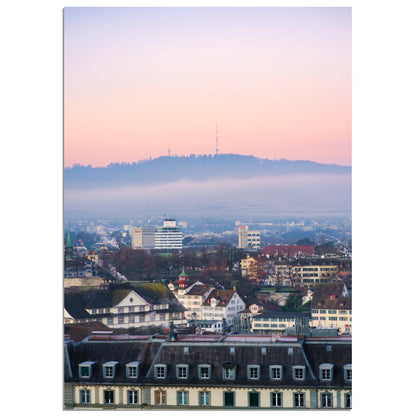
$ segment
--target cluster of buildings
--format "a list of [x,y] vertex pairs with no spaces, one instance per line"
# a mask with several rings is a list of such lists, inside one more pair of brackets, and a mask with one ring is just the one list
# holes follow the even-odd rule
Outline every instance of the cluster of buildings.
[[347,409],[352,407],[352,376],[351,337],[320,334],[271,336],[265,335],[179,335],[172,326],[167,335],[129,336],[98,332],[77,343],[68,338],[64,342],[64,406],[68,409],[208,409]]
[[[260,233],[239,225],[239,247],[247,250],[247,257],[240,261],[241,278],[258,289],[255,303],[248,304],[235,287],[230,290],[189,277],[184,268],[176,281],[167,284],[160,282],[120,282],[93,285],[93,266],[99,261],[95,253],[81,261],[73,255],[71,237],[69,232],[65,250],[66,267],[64,277],[81,279],[80,287],[68,287],[64,293],[64,320],[66,336],[64,344],[64,407],[70,409],[346,409],[352,408],[352,366],[351,351],[352,315],[351,259],[333,258],[319,258],[314,255],[315,246],[267,246],[260,250]],[[132,228],[132,249],[182,249],[182,234],[174,219],[165,219],[162,227]],[[281,308],[295,293],[307,307],[297,310],[286,310]],[[81,336],[75,336],[77,328],[90,328]],[[138,335],[141,329],[146,329],[147,335]]]
[[175,219],[166,218],[164,221],[163,226],[159,227],[136,227],[132,228],[131,233],[132,249],[157,249],[161,250],[182,249],[183,243],[183,235],[176,223]]

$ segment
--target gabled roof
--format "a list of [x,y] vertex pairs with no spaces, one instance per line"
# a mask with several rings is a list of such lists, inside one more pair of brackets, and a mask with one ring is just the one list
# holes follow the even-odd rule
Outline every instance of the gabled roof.
[[211,301],[214,297],[217,301],[217,307],[226,307],[230,301],[233,296],[236,292],[232,290],[221,290],[217,289],[212,291],[203,304],[203,306],[209,306],[211,305]]
[[198,285],[193,285],[189,291],[185,294],[185,296],[187,295],[196,296],[200,296],[204,295],[207,291],[211,289],[212,287],[211,285],[201,284],[196,284]]
[[320,284],[316,286],[311,304],[311,308],[332,309],[351,309],[352,303],[352,299],[349,297],[343,297],[342,295],[344,286],[344,282],[336,282],[334,283],[330,283]]

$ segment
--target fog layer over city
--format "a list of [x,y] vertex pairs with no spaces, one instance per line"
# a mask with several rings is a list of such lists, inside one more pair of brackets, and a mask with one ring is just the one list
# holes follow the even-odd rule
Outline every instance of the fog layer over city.
[[340,174],[336,175],[291,175],[244,179],[232,179],[228,178],[202,181],[181,180],[167,184],[147,186],[134,186],[104,189],[80,190],[65,190],[64,207],[66,216],[90,215],[121,216],[137,214],[150,215],[169,213],[177,216],[247,214],[259,215],[282,214],[336,214],[349,215],[351,211],[351,174]]

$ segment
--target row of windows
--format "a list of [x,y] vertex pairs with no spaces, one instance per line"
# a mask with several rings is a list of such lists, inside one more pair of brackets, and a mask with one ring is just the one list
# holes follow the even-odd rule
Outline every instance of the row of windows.
[[[283,394],[280,392],[270,392],[270,407],[283,407]],[[320,393],[320,408],[333,408],[333,400],[332,393]],[[305,393],[293,393],[293,399],[292,406],[296,408],[303,408],[306,404],[306,400]],[[223,407],[235,407],[235,392],[231,391],[223,392]],[[248,403],[249,407],[260,407],[260,392],[253,391],[248,393]],[[177,391],[177,406],[185,406],[189,405],[189,391]],[[160,390],[155,392],[155,405],[160,406],[167,405],[167,395],[165,390]],[[209,406],[211,403],[210,391],[201,391],[199,394],[199,406]],[[85,404],[91,404],[91,398],[90,389],[80,390],[80,403]],[[138,403],[138,390],[129,390],[127,396],[128,404],[133,405]],[[114,404],[114,390],[104,390],[104,404]],[[345,408],[352,408],[352,396],[350,392],[345,395]]]
[[319,314],[327,314],[325,313],[332,314],[336,314],[336,313],[345,315],[346,314],[349,312],[351,315],[351,311],[343,310],[320,310],[315,309],[311,310],[311,313]]
[[[320,379],[324,381],[331,381],[333,378],[333,364],[321,364],[319,369],[320,373]],[[283,366],[279,365],[269,366],[269,378],[272,380],[281,380],[283,376]],[[293,380],[300,381],[305,380],[306,373],[305,366],[292,366],[292,376]],[[247,378],[253,380],[259,380],[261,373],[261,367],[258,365],[249,365],[247,368]],[[205,365],[198,365],[198,375],[199,379],[210,379],[212,374],[212,366],[207,364]],[[189,376],[189,365],[185,364],[176,365],[176,379],[187,379]],[[222,376],[223,380],[234,380],[236,377],[236,367],[232,366],[222,367]],[[167,364],[156,364],[154,367],[154,378],[166,378],[167,374]],[[351,364],[344,365],[344,380],[348,382],[352,382],[352,369]]]
[[[114,378],[118,362],[112,361],[102,365],[103,373],[103,378],[108,379]],[[126,377],[132,379],[138,378],[141,362],[132,362],[126,365]],[[320,364],[320,379],[330,381],[333,377],[333,364]],[[283,376],[283,366],[279,365],[273,365],[269,367],[269,376],[271,380],[281,380]],[[198,365],[198,375],[199,379],[210,379],[212,375],[212,366],[207,364]],[[93,362],[84,362],[79,365],[79,374],[80,378],[90,378],[92,369]],[[249,365],[247,368],[247,375],[248,379],[256,380],[260,378],[262,368],[258,365]],[[189,364],[181,364],[176,366],[176,378],[181,379],[187,379],[189,376]],[[305,379],[306,372],[304,366],[292,366],[292,378],[299,381]],[[230,366],[222,368],[222,376],[224,380],[234,380],[236,377],[236,367]],[[154,378],[166,378],[167,374],[167,364],[156,364],[154,367]],[[352,368],[350,363],[344,366],[344,380],[349,382],[352,381]]]

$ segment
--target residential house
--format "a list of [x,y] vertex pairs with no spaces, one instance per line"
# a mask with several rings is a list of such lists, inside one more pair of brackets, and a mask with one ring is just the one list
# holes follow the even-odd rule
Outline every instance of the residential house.
[[239,312],[245,309],[245,304],[239,295],[236,290],[220,290],[216,289],[211,291],[202,306],[202,319],[207,320],[220,320],[225,319],[227,325],[232,325],[235,318],[237,318]]
[[347,288],[343,282],[338,282],[336,283],[331,283],[318,285],[314,291],[311,308],[312,325],[316,327],[333,328],[338,328],[339,332],[343,334],[352,334],[352,299],[349,295]]
[[95,289],[66,292],[64,298],[64,323],[78,323],[95,321],[101,322],[110,328],[136,328],[152,326],[162,326],[167,328],[172,320],[177,325],[186,324],[186,320],[184,315],[185,309],[177,300],[167,287],[161,283],[134,283],[130,282],[111,286],[107,289],[101,290]]

